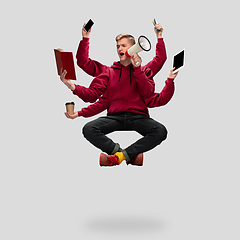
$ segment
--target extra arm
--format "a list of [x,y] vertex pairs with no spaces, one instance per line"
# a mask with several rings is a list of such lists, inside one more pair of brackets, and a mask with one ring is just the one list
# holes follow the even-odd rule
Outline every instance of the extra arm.
[[173,79],[169,78],[165,81],[165,85],[164,87],[160,93],[154,93],[152,97],[148,98],[145,100],[148,107],[151,108],[162,106],[167,104],[171,99],[174,93],[175,89],[175,87]]
[[167,80],[165,81],[165,85],[163,89],[160,93],[156,93],[151,97],[145,100],[146,103],[149,108],[157,107],[165,105],[170,101],[174,93],[175,88],[174,81],[174,80],[178,74],[178,72],[177,72],[173,74],[173,72],[174,68],[169,71],[169,75]]
[[156,45],[156,55],[153,59],[153,60],[148,63],[145,67],[151,69],[153,75],[151,76],[153,77],[160,71],[164,64],[167,58],[166,50],[165,45],[163,39],[164,38],[158,38],[158,41]]
[[83,87],[85,86],[75,85],[75,89],[73,92],[73,94],[78,96],[80,98],[85,102],[90,102],[92,103],[96,101],[105,91],[106,90],[109,78],[109,72],[108,70],[106,71],[98,76],[99,77],[94,78],[92,82],[89,87],[90,88]]
[[93,104],[88,106],[89,107],[84,108],[83,107],[81,111],[78,111],[78,115],[79,117],[81,116],[87,118],[87,117],[91,117],[100,113],[107,109],[107,100],[104,96],[102,97],[101,97],[98,101]]
[[89,58],[89,38],[84,38],[83,36],[83,38],[80,42],[78,47],[76,56],[77,60],[77,65],[84,71],[88,74],[94,77],[98,76],[99,75],[105,71],[108,67],[102,64],[97,61],[93,60]]

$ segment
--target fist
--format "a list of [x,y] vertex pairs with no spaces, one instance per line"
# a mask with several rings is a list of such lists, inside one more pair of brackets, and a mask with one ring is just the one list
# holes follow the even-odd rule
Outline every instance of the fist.
[[154,30],[157,36],[157,38],[162,38],[163,27],[158,23],[157,25],[156,23],[156,27],[155,25]]
[[134,67],[139,67],[141,65],[142,61],[141,57],[137,54],[133,54],[131,57],[131,61]]

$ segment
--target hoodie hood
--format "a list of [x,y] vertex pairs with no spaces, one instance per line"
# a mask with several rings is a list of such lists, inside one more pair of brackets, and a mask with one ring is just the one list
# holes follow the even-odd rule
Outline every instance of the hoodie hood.
[[127,66],[126,67],[120,63],[120,61],[116,62],[114,62],[111,67],[112,68],[117,69],[121,69],[121,67],[123,67],[127,69],[131,67],[132,68],[133,67],[132,64],[130,64]]

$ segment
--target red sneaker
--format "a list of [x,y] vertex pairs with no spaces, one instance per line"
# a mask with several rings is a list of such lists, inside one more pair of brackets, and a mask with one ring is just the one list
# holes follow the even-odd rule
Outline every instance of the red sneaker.
[[118,160],[119,160],[117,156],[115,155],[109,155],[102,153],[100,155],[100,166],[112,166],[119,165]]
[[143,153],[141,153],[139,154],[128,162],[127,165],[129,164],[133,165],[142,166],[143,164]]

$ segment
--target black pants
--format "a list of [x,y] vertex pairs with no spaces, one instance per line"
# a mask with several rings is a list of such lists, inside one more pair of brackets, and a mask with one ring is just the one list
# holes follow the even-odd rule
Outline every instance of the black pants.
[[[83,128],[83,134],[85,138],[95,146],[105,152],[109,155],[113,154],[119,151],[123,151],[127,161],[129,161],[140,153],[148,151],[159,145],[162,141],[166,139],[167,135],[167,131],[165,127],[161,124],[154,120],[144,115],[127,112],[123,112],[125,113],[121,113],[110,115],[105,117],[101,117],[97,119],[87,123]],[[119,144],[114,142],[109,138],[106,135],[115,131],[133,131],[133,130],[144,136],[124,150],[121,149]]]

